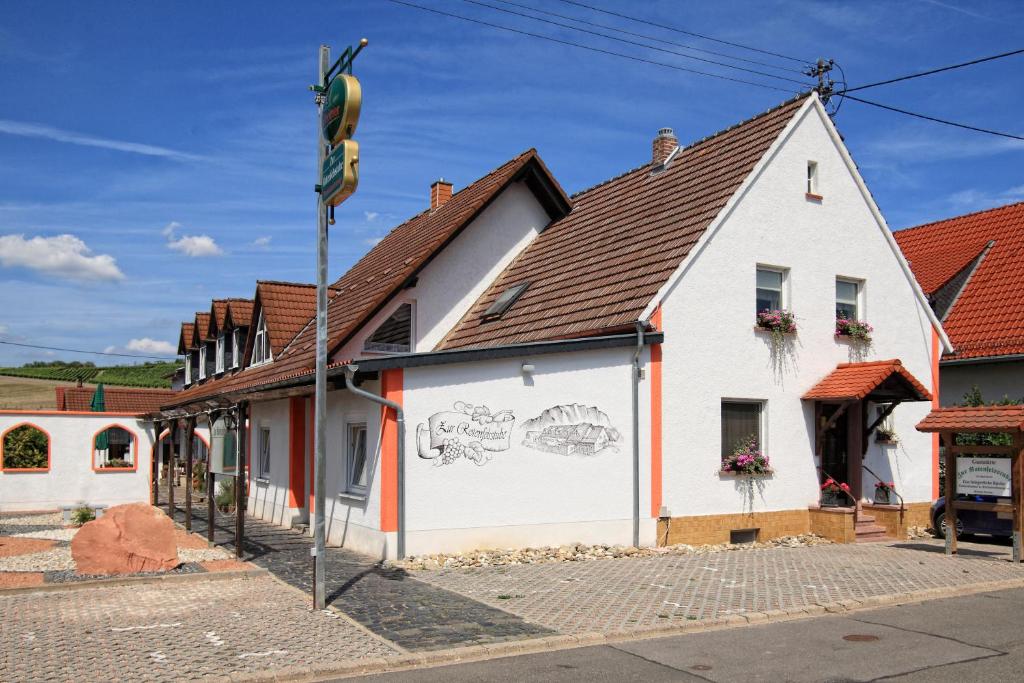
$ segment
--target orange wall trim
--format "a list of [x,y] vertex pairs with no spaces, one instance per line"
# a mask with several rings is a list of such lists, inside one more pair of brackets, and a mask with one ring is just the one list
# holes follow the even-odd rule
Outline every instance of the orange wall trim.
[[[932,327],[931,371],[932,375],[931,389],[933,410],[941,406],[939,395],[940,389],[940,376],[939,363],[941,354],[939,337],[936,329]],[[932,433],[932,499],[936,500],[940,496],[939,485],[939,463],[940,437],[938,433]]]
[[292,508],[299,508],[305,495],[305,474],[304,470],[305,460],[305,399],[300,397],[292,397],[289,401],[289,473],[288,506]]
[[[397,531],[398,509],[398,433],[396,416],[394,410],[382,407],[380,484],[381,488],[380,498],[381,530],[386,532]],[[381,377],[381,392],[384,398],[403,406],[403,383],[404,377],[402,368],[383,370]]]
[[[11,473],[46,473],[50,471],[52,460],[52,438],[49,432],[41,427],[35,424],[27,422],[23,422],[12,426],[0,434],[0,472]],[[33,428],[46,435],[47,441],[47,463],[45,468],[6,468],[3,464],[3,444],[8,433],[18,428],[27,426]]]
[[[662,502],[663,490],[662,433],[662,348],[657,344],[650,347],[651,358],[650,381],[651,395],[650,399],[651,461],[651,518],[658,518]],[[659,306],[651,318],[651,322],[655,330],[661,330],[661,307]]]
[[[102,473],[135,472],[138,470],[138,465],[139,437],[133,430],[124,425],[115,423],[102,428],[95,433],[90,443],[90,455],[91,465],[93,472]],[[94,448],[97,437],[102,433],[111,428],[119,428],[131,434],[133,466],[130,468],[104,468],[96,466]]]
[[308,463],[309,477],[308,479],[309,483],[308,502],[307,513],[312,514],[315,504],[314,498],[315,466],[315,404],[314,399],[307,399],[306,403],[308,419],[308,430],[310,446]]

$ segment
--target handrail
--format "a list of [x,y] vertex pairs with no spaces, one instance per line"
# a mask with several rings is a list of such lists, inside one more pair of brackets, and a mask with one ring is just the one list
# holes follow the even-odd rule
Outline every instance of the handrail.
[[[891,492],[896,494],[900,502],[900,507],[901,517],[905,510],[905,506],[903,497],[893,487],[889,489]],[[865,470],[879,481],[884,483],[884,481],[865,464],[861,463],[864,470]]]
[[[850,492],[840,488],[839,490],[845,494],[846,496],[850,498],[854,505],[852,506],[856,509],[857,505],[857,501],[855,497]],[[830,479],[838,483],[840,480],[827,472],[820,466],[816,468],[823,474]]]

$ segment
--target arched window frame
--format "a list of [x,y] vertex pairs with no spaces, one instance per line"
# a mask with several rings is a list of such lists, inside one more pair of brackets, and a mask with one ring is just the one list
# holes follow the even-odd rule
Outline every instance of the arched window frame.
[[[139,461],[138,453],[139,449],[139,436],[134,430],[120,423],[112,423],[96,431],[90,441],[89,448],[92,470],[97,473],[119,473],[134,472],[138,471]],[[132,467],[118,468],[105,468],[97,466],[95,448],[95,443],[98,436],[105,431],[112,428],[119,428],[129,433],[132,438]]]
[[[52,462],[52,438],[48,430],[44,429],[38,425],[30,422],[23,422],[14,425],[4,431],[0,436],[0,472],[11,473],[46,473],[50,471]],[[7,434],[14,430],[26,426],[31,427],[45,434],[47,441],[47,464],[45,468],[9,468],[4,466],[4,444]]]

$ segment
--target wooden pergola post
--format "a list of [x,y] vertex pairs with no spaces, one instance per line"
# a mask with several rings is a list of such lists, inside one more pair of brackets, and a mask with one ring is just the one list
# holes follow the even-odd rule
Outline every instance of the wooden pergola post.
[[1021,563],[1022,523],[1022,486],[1024,482],[1024,460],[1021,456],[1024,451],[1024,436],[1019,429],[1013,436],[1013,450],[1011,454],[1011,492],[1013,508],[1012,537],[1013,548],[1012,553],[1012,561],[1017,564]]
[[162,448],[160,439],[160,435],[162,428],[162,423],[156,419],[154,422],[155,438],[152,456],[152,464],[151,471],[152,479],[151,483],[152,491],[152,506],[159,506],[159,484],[160,466],[162,463]]
[[237,408],[236,433],[237,438],[235,439],[237,452],[235,481],[236,513],[235,546],[237,557],[243,557],[244,521],[246,502],[246,433],[247,401],[239,401]]
[[945,519],[946,523],[945,544],[945,555],[950,556],[957,554],[956,522],[957,518],[955,506],[956,470],[955,433],[947,431],[941,432],[941,438],[945,445]]
[[206,485],[207,491],[207,540],[212,545],[215,539],[215,476],[211,466],[213,458],[212,453],[208,455],[207,466],[207,481]]
[[186,419],[185,424],[184,448],[185,466],[185,529],[190,532],[192,528],[192,481],[194,428],[197,419],[193,416]]
[[168,436],[168,440],[170,447],[167,472],[168,489],[168,501],[167,505],[168,515],[174,521],[175,506],[174,483],[174,471],[176,467],[176,445],[178,429],[179,425],[177,420],[173,420],[170,424],[170,432]]

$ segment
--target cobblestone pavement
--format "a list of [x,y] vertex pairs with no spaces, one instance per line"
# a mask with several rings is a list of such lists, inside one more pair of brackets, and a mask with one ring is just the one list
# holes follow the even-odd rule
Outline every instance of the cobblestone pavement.
[[[507,612],[428,583],[416,580],[403,570],[382,568],[373,558],[342,548],[327,548],[327,603],[372,631],[410,651],[421,651],[498,642],[550,635],[550,630]],[[272,572],[278,578],[312,595],[312,538],[247,516],[243,546],[245,559]],[[234,550],[234,516],[218,515],[215,520],[215,541]],[[201,511],[193,509],[193,531],[205,536],[207,527],[205,506]],[[184,522],[184,510],[177,510],[175,521]]]
[[244,579],[102,587],[70,591],[25,593],[0,597],[0,681],[168,681],[260,671],[293,666],[309,667],[358,658],[390,656],[398,652],[338,615],[311,611],[297,593],[268,576]]
[[581,562],[413,572],[415,578],[502,609],[561,633],[609,632],[778,609],[789,609],[853,599],[1011,579],[1024,579],[1024,568],[1005,561],[1009,548],[996,545],[962,544],[960,558],[945,558],[940,542],[927,540],[890,544],[859,544],[743,550],[713,554],[596,560]]

